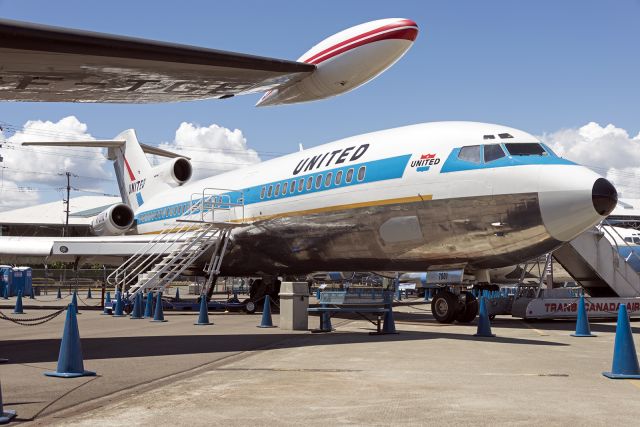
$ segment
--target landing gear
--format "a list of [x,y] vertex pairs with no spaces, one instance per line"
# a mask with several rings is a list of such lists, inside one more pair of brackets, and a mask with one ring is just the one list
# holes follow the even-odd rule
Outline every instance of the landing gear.
[[458,313],[456,317],[456,321],[460,323],[470,323],[474,320],[478,313],[479,305],[477,300],[471,292],[466,291],[461,293],[464,298],[464,306],[463,310]]
[[441,291],[434,296],[431,303],[432,314],[437,321],[441,323],[452,323],[457,320],[460,323],[469,323],[473,321],[477,315],[478,311],[478,302],[471,292],[463,291],[459,296],[449,291]]
[[454,294],[448,291],[438,292],[432,300],[431,305],[432,314],[437,321],[441,323],[453,323],[459,311],[459,298]]

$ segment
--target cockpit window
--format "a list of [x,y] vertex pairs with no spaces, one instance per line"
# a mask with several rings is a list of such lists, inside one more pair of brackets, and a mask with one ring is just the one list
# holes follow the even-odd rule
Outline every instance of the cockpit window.
[[491,144],[489,145],[484,145],[484,159],[485,163],[493,161],[506,156],[502,148],[499,144]]
[[477,163],[481,163],[481,158],[480,145],[476,145],[472,146],[466,146],[461,148],[457,157],[461,160]]
[[548,154],[545,150],[540,144],[536,143],[506,143],[505,145],[510,155],[515,156],[547,156]]

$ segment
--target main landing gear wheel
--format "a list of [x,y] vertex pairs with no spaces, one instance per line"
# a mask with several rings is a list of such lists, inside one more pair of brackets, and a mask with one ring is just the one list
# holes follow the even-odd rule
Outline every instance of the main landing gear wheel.
[[251,314],[255,313],[257,309],[257,305],[254,301],[250,299],[247,299],[243,301],[244,307],[244,311],[249,314]]
[[464,309],[457,314],[456,319],[459,323],[470,323],[474,320],[478,313],[479,309],[479,305],[477,300],[472,293],[468,292],[463,292],[465,298],[464,305]]
[[453,323],[459,311],[459,306],[460,304],[457,296],[449,292],[438,292],[432,300],[431,305],[432,314],[437,321],[441,323]]

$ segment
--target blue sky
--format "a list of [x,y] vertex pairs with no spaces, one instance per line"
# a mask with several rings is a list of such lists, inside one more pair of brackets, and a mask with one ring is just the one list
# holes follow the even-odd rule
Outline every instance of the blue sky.
[[19,126],[31,119],[56,121],[71,114],[89,126],[89,132],[96,137],[112,137],[125,128],[135,127],[142,141],[155,144],[173,140],[176,129],[183,120],[205,126],[213,124],[242,130],[250,147],[262,152],[294,152],[300,142],[307,147],[363,132],[434,120],[475,120],[505,124],[537,134],[579,127],[593,120],[603,125],[611,123],[635,136],[640,130],[640,57],[638,53],[640,0],[599,1],[344,1],[304,2],[282,1],[244,1],[226,2],[196,1],[164,2],[111,0],[107,2],[68,1],[0,0],[1,17],[189,44],[293,60],[322,39],[345,28],[374,19],[390,17],[412,18],[422,30],[414,46],[401,61],[371,83],[346,95],[314,103],[280,107],[254,108],[258,96],[238,97],[230,100],[150,105],[109,105],[22,103],[0,103],[0,121]]

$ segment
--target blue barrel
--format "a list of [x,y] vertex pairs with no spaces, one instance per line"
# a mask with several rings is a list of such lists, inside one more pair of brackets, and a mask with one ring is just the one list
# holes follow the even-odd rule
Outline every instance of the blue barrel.
[[11,285],[13,277],[13,270],[12,266],[6,265],[0,265],[0,296],[4,295],[4,292],[7,287],[11,290]]

